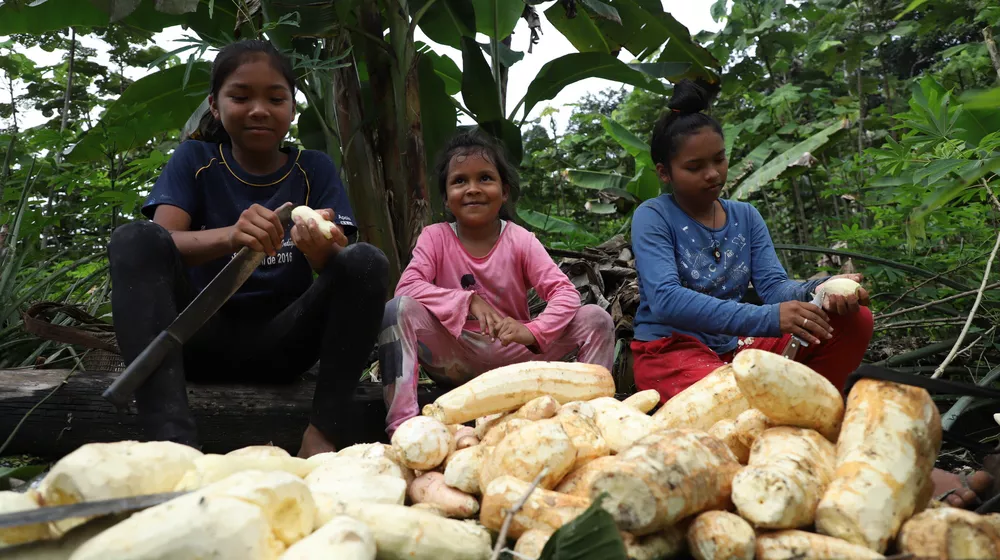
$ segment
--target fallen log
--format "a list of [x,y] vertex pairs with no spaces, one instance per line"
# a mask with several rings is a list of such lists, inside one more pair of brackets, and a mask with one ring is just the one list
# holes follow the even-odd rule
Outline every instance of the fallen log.
[[[86,371],[73,373],[63,369],[20,369],[16,370],[0,370],[0,442],[6,439],[31,409],[38,405],[24,422],[4,453],[25,453],[46,458],[58,458],[89,442],[107,442],[128,439],[144,439],[136,423],[134,402],[127,412],[119,412],[100,396],[117,374],[113,373]],[[200,442],[205,452],[223,453],[244,446],[272,443],[296,454],[311,407],[315,380],[307,375],[294,383],[277,385],[188,384],[189,405],[198,425]],[[352,401],[352,422],[341,435],[340,446],[363,442],[388,441],[384,431],[386,410],[383,400],[381,383],[360,383]],[[431,386],[421,386],[418,395],[421,406],[433,401],[444,390]],[[39,404],[55,387],[59,387],[50,398]]]

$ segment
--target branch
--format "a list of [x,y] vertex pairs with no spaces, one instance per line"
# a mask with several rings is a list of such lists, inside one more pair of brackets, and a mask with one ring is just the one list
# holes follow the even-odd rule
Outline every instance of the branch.
[[[975,289],[956,294],[937,300],[923,304],[889,313],[877,316],[877,320],[883,320],[920,310],[967,296],[979,293],[979,290]],[[988,290],[1000,287],[1000,282],[996,282],[986,286],[985,290]]]
[[[987,262],[982,281],[972,308],[969,313],[962,331],[949,354],[931,377],[933,379],[940,377],[949,363],[954,359],[962,345],[962,343],[969,330],[976,313],[982,300],[983,294],[985,290],[992,265],[1000,248],[1000,234],[999,232],[991,254]],[[984,179],[983,184],[995,208],[1000,212],[1000,203]]]
[[491,558],[491,560],[498,560],[501,553],[505,546],[508,530],[515,514],[520,511],[528,499],[540,483],[542,479],[548,472],[548,468],[544,468],[536,477],[526,492],[506,515],[500,530]]

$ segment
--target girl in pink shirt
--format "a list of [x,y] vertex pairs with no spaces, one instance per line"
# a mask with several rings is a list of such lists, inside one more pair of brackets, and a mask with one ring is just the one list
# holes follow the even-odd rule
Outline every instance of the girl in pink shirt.
[[[402,422],[420,413],[417,397],[418,370],[421,364],[434,381],[445,386],[458,386],[484,372],[504,365],[535,360],[558,361],[577,351],[577,361],[612,367],[614,340],[612,319],[597,305],[581,306],[579,294],[532,233],[508,220],[504,206],[511,188],[517,188],[518,175],[495,144],[478,134],[462,133],[453,139],[438,162],[437,173],[442,196],[454,222],[434,224],[423,229],[395,292],[395,298],[387,304],[379,341],[379,361],[388,413],[387,432],[390,436]],[[533,321],[529,314],[527,292],[532,287],[548,305]]]

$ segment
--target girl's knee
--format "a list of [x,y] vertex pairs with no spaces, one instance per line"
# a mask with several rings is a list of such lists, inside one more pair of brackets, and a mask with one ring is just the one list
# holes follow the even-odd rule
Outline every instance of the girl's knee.
[[874,322],[871,310],[867,307],[861,307],[858,312],[844,315],[831,315],[831,325],[834,329],[834,335],[840,334],[859,340],[864,340],[866,345],[868,341],[872,338]]
[[613,320],[609,313],[599,306],[594,304],[588,304],[581,307],[577,312],[573,320],[578,326],[582,328],[610,338],[614,336],[614,325]]
[[172,263],[174,259],[175,246],[170,232],[161,226],[151,221],[137,221],[120,226],[112,233],[108,248],[108,255],[112,265],[117,267],[126,266],[144,269],[149,268],[151,263]]

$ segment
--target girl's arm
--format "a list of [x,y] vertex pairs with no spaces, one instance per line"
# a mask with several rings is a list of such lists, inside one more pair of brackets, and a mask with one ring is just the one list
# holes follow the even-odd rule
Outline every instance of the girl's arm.
[[256,204],[242,213],[237,224],[228,227],[206,230],[190,231],[191,217],[184,209],[167,204],[161,204],[156,207],[153,221],[169,231],[186,265],[192,266],[204,263],[231,254],[241,246],[248,246],[255,250],[274,255],[281,246],[284,232],[280,222],[274,212]]
[[425,306],[431,314],[435,316],[450,333],[458,339],[469,315],[470,301],[475,292],[469,291],[443,288],[434,284],[437,264],[443,258],[442,239],[433,228],[426,228],[421,233],[412,254],[412,258],[402,274],[395,292],[396,297],[409,296]]
[[649,206],[640,206],[634,213],[632,227],[632,238],[637,270],[643,295],[647,302],[655,320],[660,323],[680,327],[690,331],[751,336],[776,336],[780,334],[778,305],[759,306],[728,300],[724,300],[686,288],[681,285],[675,257],[674,239],[665,217]]
[[823,278],[806,282],[800,282],[789,279],[785,270],[778,259],[767,226],[759,212],[751,206],[751,226],[750,230],[751,256],[751,278],[754,288],[766,304],[777,304],[788,301],[810,301],[817,286],[829,278]]
[[178,207],[165,204],[156,207],[153,221],[169,231],[185,265],[194,266],[217,259],[234,251],[231,240],[231,228],[219,228],[210,230],[190,231],[191,217],[186,211]]
[[539,349],[543,352],[560,336],[581,306],[580,295],[572,283],[550,257],[544,247],[534,236],[529,234],[526,248],[523,257],[523,268],[526,280],[547,303],[545,310],[537,317],[525,325],[535,338]]

